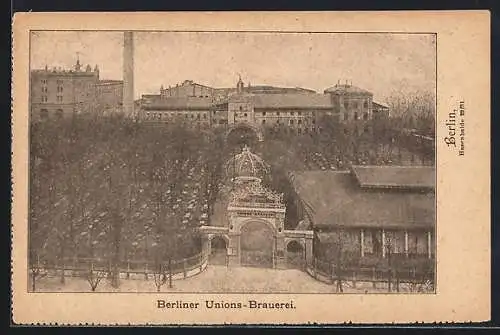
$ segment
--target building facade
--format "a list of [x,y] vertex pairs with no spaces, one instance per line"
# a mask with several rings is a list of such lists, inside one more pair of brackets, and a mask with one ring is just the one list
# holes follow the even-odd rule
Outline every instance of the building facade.
[[121,112],[123,108],[123,81],[119,80],[99,80],[97,84],[97,91],[98,111],[99,111],[106,115],[108,114]]
[[30,97],[31,115],[33,119],[41,118],[41,119],[53,116],[60,117],[74,113],[93,111],[97,105],[97,84],[99,80],[99,71],[97,67],[93,71],[89,64],[83,69],[78,59],[73,69],[68,70],[59,68],[35,70],[31,71],[30,82]]
[[314,250],[315,257],[328,262],[338,263],[342,262],[344,266],[386,266],[389,259],[414,266],[434,267],[436,245],[435,228],[435,169],[430,167],[355,166],[349,171],[311,171],[291,173],[290,177],[297,194],[298,208],[302,208],[300,215],[306,224],[315,231]]
[[82,113],[96,113],[108,111],[117,111],[121,110],[121,100],[123,89],[123,82],[118,80],[100,80],[99,75],[99,69],[97,65],[93,68],[89,65],[83,67],[78,59],[76,63],[71,69],[54,68],[50,69],[47,66],[43,69],[32,70],[30,77],[30,111],[32,120],[40,120],[54,117],[58,118],[70,115]]
[[[357,124],[359,129],[364,129],[363,122],[372,119],[374,106],[372,93],[348,84],[342,85],[338,84],[325,90],[322,94],[302,88],[284,88],[268,86],[245,86],[240,77],[234,89],[218,89],[197,84],[192,81],[186,81],[176,87],[162,88],[159,95],[143,95],[140,115],[143,120],[168,123],[174,121],[181,114],[185,114],[184,118],[180,117],[186,121],[192,121],[192,125],[199,125],[201,120],[207,126],[214,127],[218,126],[233,127],[237,125],[245,125],[262,129],[291,131],[298,134],[320,131],[318,123],[322,116],[327,115],[332,116],[340,122]],[[199,106],[203,100],[203,113],[207,113],[207,118],[203,115],[198,120]]]

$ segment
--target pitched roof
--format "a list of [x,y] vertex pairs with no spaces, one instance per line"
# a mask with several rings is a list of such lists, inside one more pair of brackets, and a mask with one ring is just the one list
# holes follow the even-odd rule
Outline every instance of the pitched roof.
[[209,109],[212,105],[212,98],[188,97],[170,97],[148,96],[148,101],[145,102],[144,107],[145,110],[175,110],[198,109]]
[[364,89],[362,89],[358,87],[350,85],[346,85],[338,84],[336,85],[328,88],[324,90],[324,93],[345,94],[349,94],[368,95],[373,95],[372,93]]
[[416,228],[433,227],[435,223],[435,196],[433,192],[407,192],[383,190],[368,190],[360,188],[356,183],[356,179],[350,172],[334,171],[304,171],[302,172],[291,172],[290,178],[298,195],[303,201],[314,226],[376,227],[399,228]]
[[382,103],[378,103],[374,101],[372,102],[373,108],[377,108],[387,109],[390,108],[386,105]]
[[434,189],[435,185],[435,171],[434,167],[422,166],[353,166],[352,170],[361,188],[404,188],[427,189]]
[[255,108],[332,108],[330,97],[328,95],[320,94],[296,94],[255,94],[251,96],[251,100],[252,100]]

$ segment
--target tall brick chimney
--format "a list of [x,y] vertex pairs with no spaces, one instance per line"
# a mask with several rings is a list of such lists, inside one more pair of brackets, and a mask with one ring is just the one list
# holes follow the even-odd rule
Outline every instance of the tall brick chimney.
[[134,64],[133,59],[134,55],[133,36],[133,32],[127,31],[124,34],[123,64],[123,110],[126,116],[132,117],[134,113]]

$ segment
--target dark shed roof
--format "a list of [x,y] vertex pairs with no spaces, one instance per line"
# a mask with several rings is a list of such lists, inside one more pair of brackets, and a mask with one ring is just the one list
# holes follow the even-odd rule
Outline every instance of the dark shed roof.
[[367,190],[360,187],[357,183],[356,177],[350,172],[328,171],[303,171],[290,173],[290,178],[298,195],[306,205],[305,209],[311,218],[314,227],[333,227],[337,226],[352,227],[370,227],[403,228],[407,229],[416,228],[426,228],[435,226],[435,197],[434,192],[410,191],[376,189]]

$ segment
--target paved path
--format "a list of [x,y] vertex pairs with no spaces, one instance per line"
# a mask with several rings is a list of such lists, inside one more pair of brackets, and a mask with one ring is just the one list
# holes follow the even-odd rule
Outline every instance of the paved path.
[[[205,271],[198,275],[186,279],[173,281],[173,288],[168,288],[168,283],[161,288],[161,292],[176,292],[249,293],[267,292],[278,293],[334,293],[336,287],[317,281],[304,272],[295,269],[281,270],[266,269],[262,268],[240,267],[229,268],[225,266],[210,265]],[[82,278],[66,277],[66,283],[61,285],[58,278],[46,278],[40,279],[37,283],[37,291],[80,292],[90,292],[90,287],[87,281]],[[156,287],[153,280],[120,280],[120,288],[112,288],[108,280],[103,279],[96,291],[101,292],[156,292]]]

